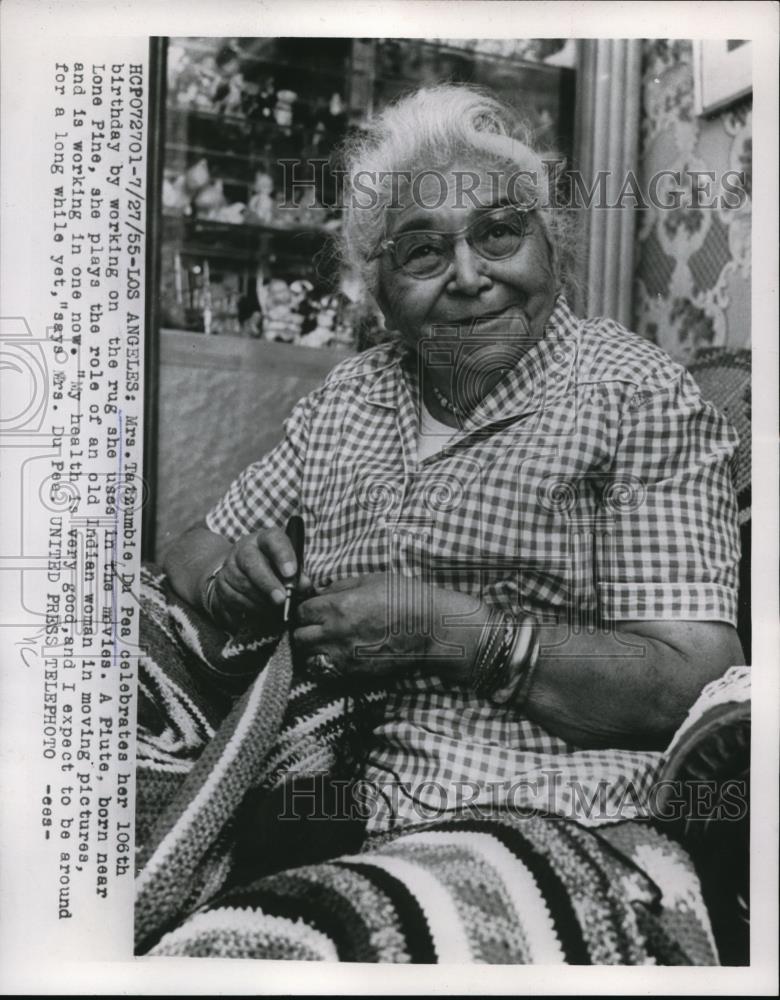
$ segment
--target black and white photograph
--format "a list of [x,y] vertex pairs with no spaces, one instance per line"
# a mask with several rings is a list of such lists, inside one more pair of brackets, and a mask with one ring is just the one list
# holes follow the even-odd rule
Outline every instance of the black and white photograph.
[[[115,35],[85,24],[92,3],[71,4],[85,23],[35,45],[4,46],[2,379],[3,581],[3,778],[2,953],[15,957],[0,989],[49,993],[56,974],[30,971],[42,947],[83,993],[124,968],[137,992],[311,992],[620,992],[772,993],[777,983],[777,194],[777,5],[757,4],[717,3],[639,3],[635,30],[627,4],[310,3],[193,5],[134,17]],[[11,91],[16,85],[36,123],[26,139]],[[5,20],[21,38],[20,4],[8,4]],[[86,986],[78,966],[101,968]]]

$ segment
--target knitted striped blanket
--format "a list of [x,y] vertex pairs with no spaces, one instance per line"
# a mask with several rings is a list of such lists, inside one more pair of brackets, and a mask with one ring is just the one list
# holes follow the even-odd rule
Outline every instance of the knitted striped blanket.
[[287,840],[276,794],[302,775],[350,775],[359,761],[356,752],[383,701],[382,689],[366,689],[353,712],[343,691],[322,688],[295,670],[286,638],[245,635],[230,640],[173,595],[161,573],[144,570],[138,725],[136,951],[145,954],[391,962],[446,962],[618,964],[715,964],[718,958],[695,872],[683,849],[647,823],[627,822],[593,830],[557,817],[500,810],[488,814],[463,812],[392,833],[352,839],[333,821],[337,835],[326,857],[295,859],[288,849],[283,870],[271,854]]

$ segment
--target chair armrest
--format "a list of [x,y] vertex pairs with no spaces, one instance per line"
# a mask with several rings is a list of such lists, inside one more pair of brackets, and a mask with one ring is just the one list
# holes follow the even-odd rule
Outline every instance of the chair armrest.
[[720,678],[705,687],[667,749],[653,806],[656,821],[664,831],[682,843],[690,855],[700,878],[704,900],[709,913],[721,961],[725,965],[743,965],[749,963],[749,861],[750,729],[750,667],[732,667]]
[[[696,834],[697,821],[722,817],[724,811],[723,792],[741,795],[745,807],[750,763],[750,667],[730,667],[725,674],[705,687],[667,748],[659,778],[658,792],[652,810],[659,821],[683,822],[686,838]],[[726,810],[726,818],[737,819],[737,803],[731,811]],[[712,789],[712,801],[706,802],[705,785]],[[689,795],[680,797],[685,785]],[[693,786],[697,783],[701,786],[697,793]],[[734,783],[745,782],[741,789]]]

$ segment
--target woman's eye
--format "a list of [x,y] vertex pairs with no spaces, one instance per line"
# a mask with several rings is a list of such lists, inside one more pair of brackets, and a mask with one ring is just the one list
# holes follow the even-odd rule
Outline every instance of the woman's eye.
[[439,245],[432,243],[421,243],[409,248],[405,254],[406,260],[419,259],[434,254],[438,254],[440,251]]

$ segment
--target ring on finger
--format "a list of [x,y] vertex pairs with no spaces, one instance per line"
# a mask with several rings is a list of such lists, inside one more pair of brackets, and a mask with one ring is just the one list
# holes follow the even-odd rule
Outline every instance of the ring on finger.
[[339,678],[344,675],[341,669],[327,653],[317,653],[308,658],[306,662],[308,668],[311,673],[315,673],[322,678]]

